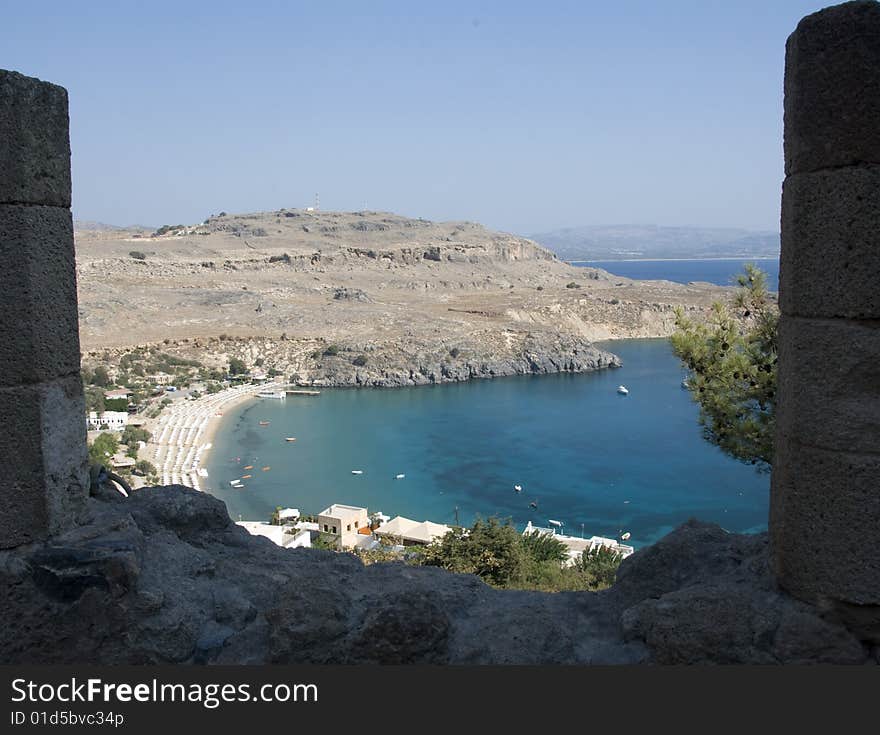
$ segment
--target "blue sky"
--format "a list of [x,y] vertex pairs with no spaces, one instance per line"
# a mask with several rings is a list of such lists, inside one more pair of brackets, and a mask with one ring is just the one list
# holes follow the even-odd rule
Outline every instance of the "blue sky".
[[777,229],[782,169],[782,82],[785,39],[801,18],[824,4],[795,0],[572,2],[259,2],[29,2],[7,3],[0,32],[0,65],[65,86],[70,94],[75,217],[118,224],[197,222],[218,211],[240,212],[310,205],[318,192],[322,209],[383,209],[431,219],[470,219],[511,232],[528,233],[584,224],[641,223]]

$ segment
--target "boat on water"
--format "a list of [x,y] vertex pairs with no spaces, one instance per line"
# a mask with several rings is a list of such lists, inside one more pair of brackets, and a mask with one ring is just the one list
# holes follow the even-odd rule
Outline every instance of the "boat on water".
[[351,470],[351,474],[355,475],[359,475],[363,474],[363,471],[361,470]]
[[262,426],[268,426],[270,423],[270,421],[259,421],[259,425]]
[[516,493],[521,493],[523,489],[521,485],[517,484],[513,486]]
[[244,466],[243,469],[248,470],[253,469],[254,466],[252,465],[246,465],[248,466]]
[[286,437],[285,441],[288,442],[295,442],[297,438],[293,437]]
[[241,479],[248,479],[252,478],[252,475],[248,474],[242,476]]
[[261,391],[257,393],[257,397],[260,398],[282,400],[286,399],[286,392],[282,391]]
[[232,480],[228,483],[233,487],[237,487],[235,488],[241,487],[243,486],[240,480],[236,479]]
[[261,468],[263,472],[268,471],[272,468],[269,466],[265,466]]
[[405,474],[398,474],[394,476],[396,480],[404,479],[405,478]]
[[621,535],[621,539],[625,541],[629,539],[631,537],[631,533],[630,532],[626,532]]
[[617,393],[623,395],[627,395],[629,392],[627,388],[623,385],[619,385],[617,389]]

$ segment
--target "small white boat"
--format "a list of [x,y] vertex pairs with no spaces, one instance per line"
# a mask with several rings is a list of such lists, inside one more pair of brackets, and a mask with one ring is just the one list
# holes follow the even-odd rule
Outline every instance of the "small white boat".
[[514,485],[514,490],[518,493],[522,492],[522,488],[523,489],[521,485],[517,484],[518,485]]
[[286,437],[285,441],[288,442],[295,442],[297,438],[293,437]]
[[621,535],[621,539],[625,541],[629,539],[631,537],[631,533],[630,532],[626,532]]
[[627,395],[629,391],[628,390],[625,386],[621,385],[617,387],[617,393],[618,393],[622,395]]
[[405,474],[398,474],[394,476],[396,480],[404,479],[405,478]]
[[363,471],[361,470],[353,470],[352,469],[351,474],[355,475],[359,475],[363,474]]
[[236,479],[229,482],[230,486],[235,487],[242,487],[242,485],[241,481]]
[[548,519],[548,523],[553,526],[556,527],[562,527],[563,523],[559,521],[551,519]]

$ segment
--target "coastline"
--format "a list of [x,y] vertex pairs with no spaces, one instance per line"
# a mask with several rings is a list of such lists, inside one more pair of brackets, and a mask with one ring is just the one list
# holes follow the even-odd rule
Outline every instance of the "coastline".
[[[268,383],[259,385],[245,385],[231,388],[193,400],[177,400],[150,427],[153,435],[147,445],[150,460],[156,467],[163,485],[180,484],[202,491],[199,472],[213,445],[226,413],[250,399],[261,391],[282,389],[290,383]],[[341,381],[332,383],[323,381],[305,384],[301,387],[342,388],[387,388],[438,385],[532,374],[583,373],[620,366],[617,356],[609,353],[610,361],[589,361],[579,364],[552,361],[538,370],[530,372],[522,369],[506,370],[488,373],[474,372],[460,376],[441,375],[439,381],[394,382],[382,386],[374,383]],[[590,343],[601,350],[601,345],[633,337],[610,337]],[[645,337],[641,339],[664,339],[664,337]]]
[[[306,399],[313,405],[308,418],[298,417],[300,407],[256,400],[225,413],[212,454],[205,465],[212,475],[201,486],[223,499],[232,518],[265,522],[279,504],[316,512],[336,501],[447,524],[455,506],[460,506],[461,520],[470,523],[475,514],[512,516],[520,530],[529,518],[546,527],[546,517],[563,520],[568,531],[579,531],[581,521],[597,535],[614,537],[628,530],[639,543],[647,543],[675,523],[664,514],[697,505],[713,508],[712,520],[748,529],[758,523],[747,515],[749,497],[762,497],[762,481],[717,454],[695,428],[696,410],[688,393],[680,389],[681,371],[664,338],[613,340],[605,348],[616,346],[627,372],[600,372],[585,376],[561,373],[553,379],[536,380],[542,376],[511,376],[503,380],[478,380],[441,390],[325,390],[320,398]],[[255,474],[243,494],[229,488],[227,481],[244,473],[236,465],[272,465],[269,475]],[[716,469],[730,473],[719,489],[703,487],[702,478]],[[648,500],[670,498],[670,507],[655,515]],[[644,440],[631,465],[626,456],[634,436]],[[286,433],[300,438],[292,451],[280,440]],[[697,493],[695,501],[680,490],[681,477]],[[257,418],[272,419],[271,429],[256,430]],[[662,462],[670,443],[678,449],[668,465]],[[632,393],[623,399],[615,389],[624,382]],[[522,484],[525,495],[514,494],[512,483]],[[350,468],[363,469],[363,477],[349,476]],[[528,510],[530,500],[540,501],[540,509]],[[383,420],[389,429],[369,430]],[[405,473],[406,481],[393,482],[396,473]],[[227,462],[240,454],[244,462]],[[567,431],[570,419],[578,429]],[[275,414],[258,415],[272,407]]]
[[252,398],[260,391],[283,388],[286,384],[269,383],[261,385],[248,385],[231,388],[192,401],[182,400],[174,402],[152,427],[152,437],[147,444],[151,460],[156,467],[163,485],[180,484],[202,491],[198,472],[213,445],[213,441],[222,422],[223,414]]
[[689,262],[712,261],[731,261],[736,262],[758,260],[778,260],[780,256],[732,256],[701,258],[606,258],[586,260],[575,260],[563,261],[569,264],[581,264],[617,262]]

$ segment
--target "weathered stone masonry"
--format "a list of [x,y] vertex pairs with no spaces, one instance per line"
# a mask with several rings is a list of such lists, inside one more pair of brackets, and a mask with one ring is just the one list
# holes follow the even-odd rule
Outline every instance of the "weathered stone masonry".
[[785,173],[782,206],[782,245],[780,283],[779,386],[775,463],[773,468],[770,526],[771,563],[780,584],[794,595],[842,614],[865,636],[880,641],[880,3],[854,1],[805,17],[787,41],[785,80]]
[[80,361],[72,216],[67,94],[64,88],[0,69],[0,315],[0,464],[4,475],[0,487],[0,549],[42,539],[71,524],[87,495],[88,479],[83,396],[79,373]]
[[283,549],[236,526],[218,499],[183,487],[144,488],[128,498],[99,486],[88,497],[83,399],[80,383],[70,193],[66,94],[62,88],[0,70],[0,456],[5,472],[0,489],[0,636],[3,663],[696,663],[880,663],[880,446],[880,5],[857,1],[807,17],[789,40],[786,76],[786,179],[784,188],[778,419],[769,535],[738,535],[694,520],[622,562],[616,585],[600,593],[549,594],[492,590],[474,577],[397,564],[363,565],[351,556],[307,549]]

